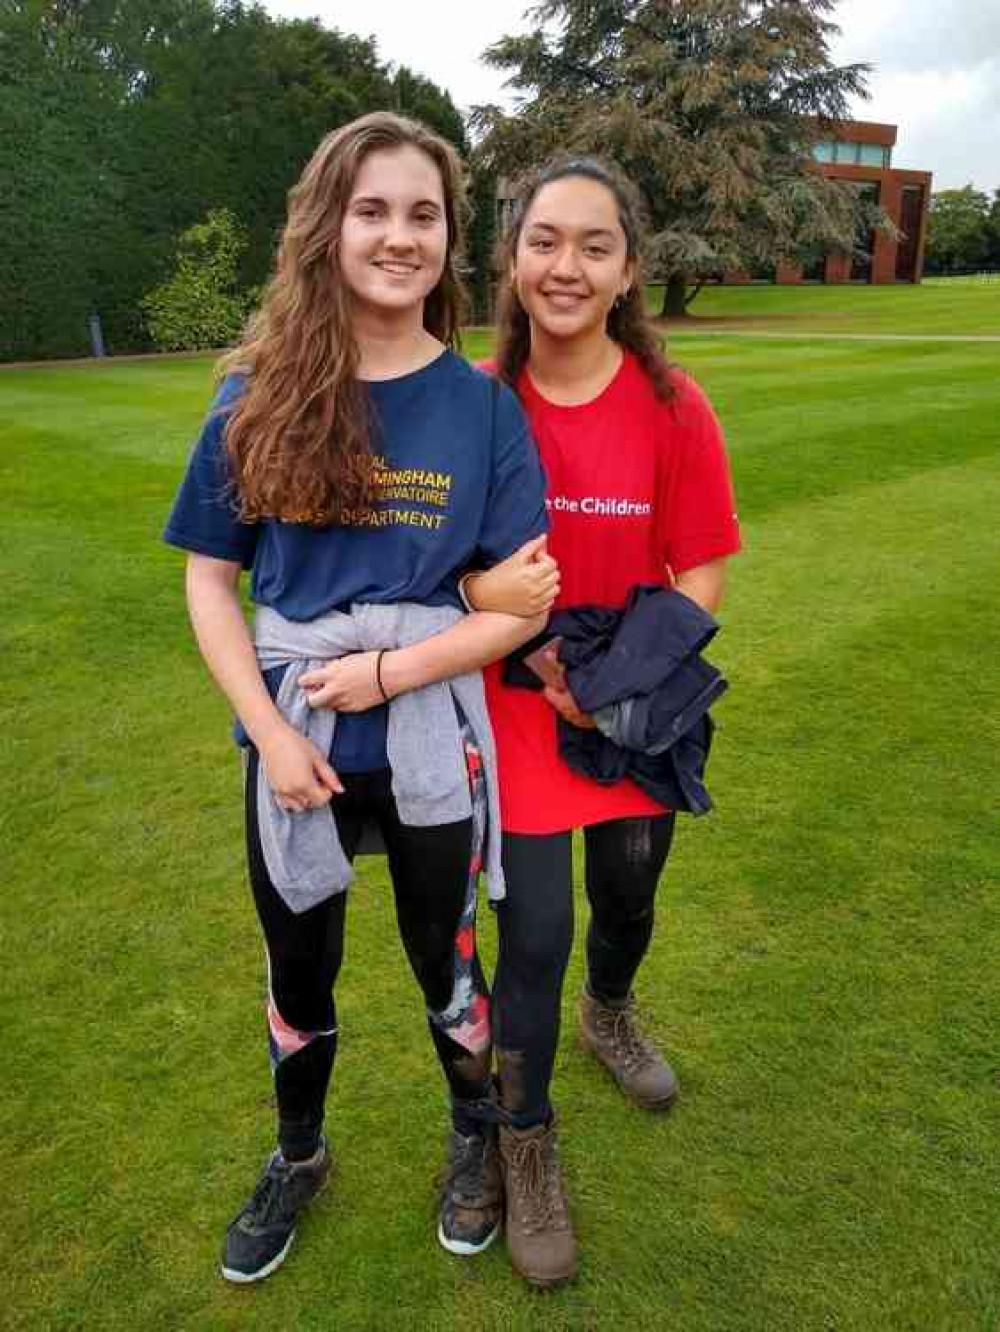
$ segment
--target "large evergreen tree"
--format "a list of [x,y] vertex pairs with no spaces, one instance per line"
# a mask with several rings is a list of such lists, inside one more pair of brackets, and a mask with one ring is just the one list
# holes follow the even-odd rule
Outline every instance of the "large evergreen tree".
[[754,270],[822,249],[851,249],[873,220],[850,187],[827,180],[811,168],[813,144],[847,115],[849,98],[865,94],[866,65],[834,66],[828,46],[837,29],[830,17],[836,0],[545,0],[528,14],[537,26],[529,35],[502,38],[484,53],[489,64],[510,73],[509,84],[520,96],[514,114],[493,106],[476,108],[473,124],[480,137],[478,155],[496,169],[511,175],[558,153],[597,152],[617,161],[643,191],[652,223],[651,270],[665,282],[664,313],[683,314],[693,284],[721,270]]

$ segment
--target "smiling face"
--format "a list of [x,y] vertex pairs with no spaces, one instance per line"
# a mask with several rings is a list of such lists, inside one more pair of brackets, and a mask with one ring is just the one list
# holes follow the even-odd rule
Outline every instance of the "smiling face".
[[405,146],[369,152],[358,170],[342,222],[339,249],[339,267],[356,310],[385,317],[422,313],[423,303],[440,281],[447,256],[448,234],[441,174],[433,160],[417,147]]
[[530,204],[519,235],[512,268],[513,285],[533,327],[554,338],[564,339],[604,335],[609,311],[617,298],[627,291],[634,273],[615,197],[603,184],[582,176],[567,176],[543,185]]

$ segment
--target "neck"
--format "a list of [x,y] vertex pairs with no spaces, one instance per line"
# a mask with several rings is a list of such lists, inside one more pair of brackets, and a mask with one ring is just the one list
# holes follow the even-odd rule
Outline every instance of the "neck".
[[620,367],[623,354],[619,346],[602,328],[581,339],[555,339],[537,326],[532,325],[528,370],[532,379],[543,395],[562,405],[572,405],[588,401],[598,395],[614,377]]
[[441,350],[441,344],[423,328],[423,306],[416,310],[391,313],[356,310],[353,317],[353,330],[359,352],[358,378],[364,380],[390,379],[419,369],[437,357]]

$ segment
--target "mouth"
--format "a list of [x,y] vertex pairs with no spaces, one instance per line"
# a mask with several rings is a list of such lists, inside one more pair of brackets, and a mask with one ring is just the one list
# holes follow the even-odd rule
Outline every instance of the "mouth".
[[384,273],[394,276],[407,277],[419,271],[420,265],[398,261],[386,261],[373,261],[373,265]]
[[574,309],[587,299],[586,295],[582,293],[558,291],[542,291],[541,294],[546,301],[557,309],[569,310]]

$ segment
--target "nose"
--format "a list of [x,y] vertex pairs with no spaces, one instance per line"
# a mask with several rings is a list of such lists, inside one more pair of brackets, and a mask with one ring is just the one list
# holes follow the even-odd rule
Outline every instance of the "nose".
[[387,222],[386,232],[383,243],[387,249],[398,251],[406,251],[412,249],[414,245],[413,234],[409,221],[405,216],[390,216]]
[[572,280],[578,277],[581,271],[577,253],[574,245],[562,245],[554,257],[550,272],[552,276],[566,280]]

